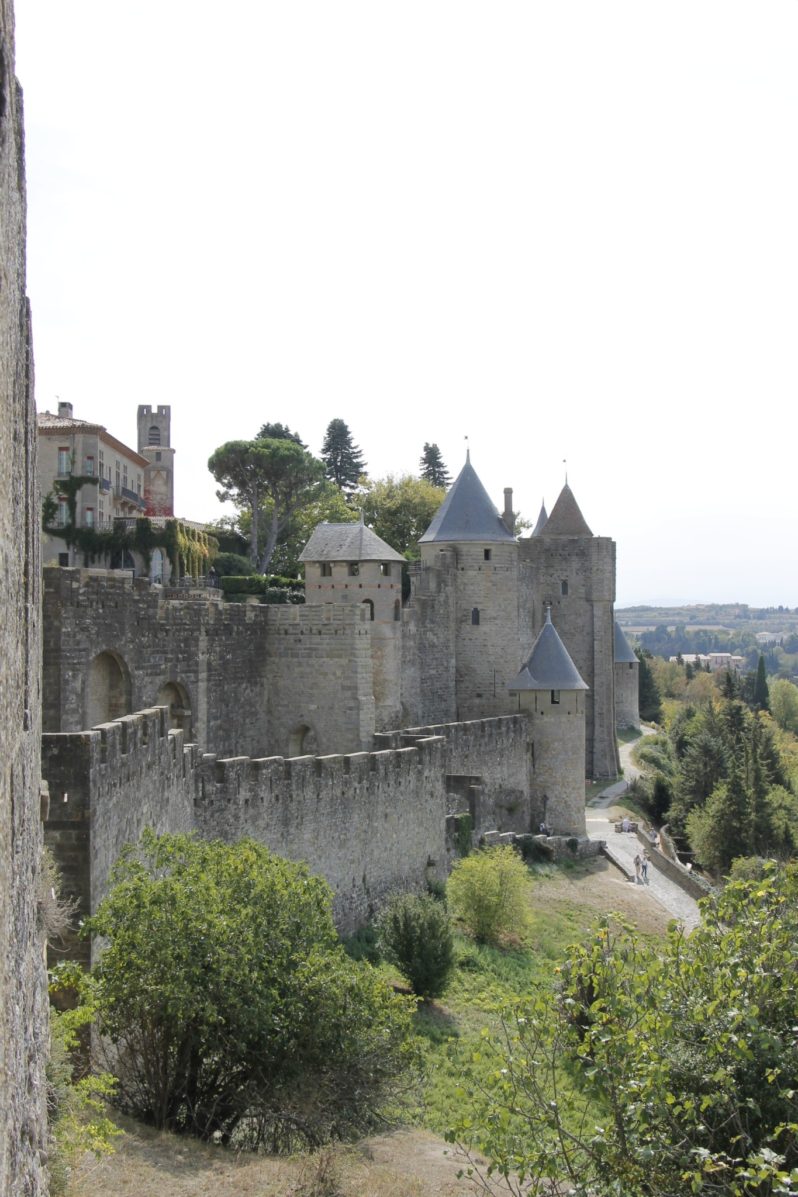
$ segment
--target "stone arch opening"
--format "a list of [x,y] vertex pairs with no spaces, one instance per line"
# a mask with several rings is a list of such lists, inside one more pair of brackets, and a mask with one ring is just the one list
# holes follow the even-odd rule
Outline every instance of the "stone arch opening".
[[161,434],[159,426],[155,425],[151,425],[148,431],[148,446],[161,446]]
[[362,600],[362,605],[367,609],[367,617],[369,621],[374,621],[375,613],[374,603],[371,599],[367,598]]
[[89,665],[86,691],[85,726],[89,728],[117,719],[132,712],[132,688],[130,674],[126,664],[120,655],[111,651],[104,651],[93,658]]
[[185,743],[189,741],[191,733],[191,710],[190,701],[186,689],[177,682],[171,681],[165,683],[160,687],[155,705],[168,707],[168,730],[177,729],[183,730]]
[[316,755],[318,750],[315,732],[309,725],[303,723],[296,726],[289,734],[289,746],[287,756],[292,757],[306,755]]

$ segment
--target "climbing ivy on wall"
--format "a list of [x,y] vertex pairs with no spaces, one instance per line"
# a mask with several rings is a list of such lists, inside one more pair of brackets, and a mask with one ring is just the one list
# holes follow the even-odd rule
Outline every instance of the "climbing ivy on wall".
[[[43,529],[47,534],[63,540],[67,546],[76,548],[93,562],[99,559],[105,560],[115,553],[138,552],[142,557],[145,569],[149,573],[154,548],[163,549],[171,562],[173,579],[188,576],[196,579],[203,575],[218,550],[218,543],[214,537],[199,529],[192,528],[177,519],[168,519],[163,526],[154,526],[148,517],[138,517],[132,527],[120,526],[105,530],[76,527],[76,496],[81,487],[87,484],[97,485],[97,477],[73,475],[55,482],[53,490],[43,501]],[[56,524],[59,494],[67,500],[68,520],[63,526]]]

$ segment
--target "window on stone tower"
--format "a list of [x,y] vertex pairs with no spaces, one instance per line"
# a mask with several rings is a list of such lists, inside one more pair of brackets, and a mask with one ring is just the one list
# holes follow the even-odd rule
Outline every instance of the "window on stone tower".
[[560,703],[560,690],[551,690],[551,704],[556,705]]
[[568,584],[567,580],[561,580],[561,596],[568,596]]
[[391,564],[384,562],[380,564],[380,571],[381,575],[387,577],[391,576]]
[[491,548],[486,548],[483,552],[484,560],[489,562],[491,559]]
[[359,563],[353,562],[348,564],[348,576],[359,576]]
[[374,604],[372,600],[368,599],[363,599],[362,605],[366,607],[369,613],[368,617],[370,621],[374,621]]
[[331,563],[327,562],[323,562],[320,566],[320,575],[323,577],[332,577],[332,567]]
[[474,626],[478,626],[480,623],[480,612],[479,608],[472,608],[471,617],[471,624]]
[[161,436],[160,429],[156,424],[149,427],[148,438],[148,445],[153,446],[157,446],[161,444]]
[[394,603],[394,621],[401,622],[401,604],[400,599],[397,598]]

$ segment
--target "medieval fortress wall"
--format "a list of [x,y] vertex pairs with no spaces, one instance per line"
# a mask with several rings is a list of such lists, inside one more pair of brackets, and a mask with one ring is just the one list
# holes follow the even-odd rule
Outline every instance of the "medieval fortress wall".
[[[423,888],[428,880],[446,875],[444,738],[419,735],[413,747],[324,757],[220,758],[184,744],[182,731],[169,729],[167,707],[139,712],[88,731],[44,734],[42,768],[52,795],[45,837],[60,861],[66,886],[79,900],[84,913],[94,912],[108,889],[109,872],[125,845],[136,842],[146,826],[158,832],[193,832],[231,842],[248,835],[259,840],[280,855],[307,862],[312,871],[324,875],[334,890],[334,912],[339,929],[348,931],[368,920],[388,893],[402,887]],[[74,954],[85,958],[88,949],[80,944]]]
[[2,215],[0,254],[0,446],[4,468],[0,477],[0,656],[4,679],[0,692],[0,1192],[35,1196],[46,1191],[46,1124],[44,1063],[47,1047],[47,1000],[43,948],[44,933],[37,916],[42,846],[40,779],[40,626],[39,509],[35,465],[36,443],[30,315],[26,298],[24,145],[21,90],[14,75],[14,18],[10,0],[0,0],[0,208]]

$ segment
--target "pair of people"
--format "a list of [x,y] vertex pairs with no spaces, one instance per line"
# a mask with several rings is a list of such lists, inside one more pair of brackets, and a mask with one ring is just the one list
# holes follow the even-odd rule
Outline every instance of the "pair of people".
[[634,859],[635,873],[635,881],[639,884],[648,884],[648,873],[650,862],[650,857],[648,852],[644,850],[643,854],[637,853]]

